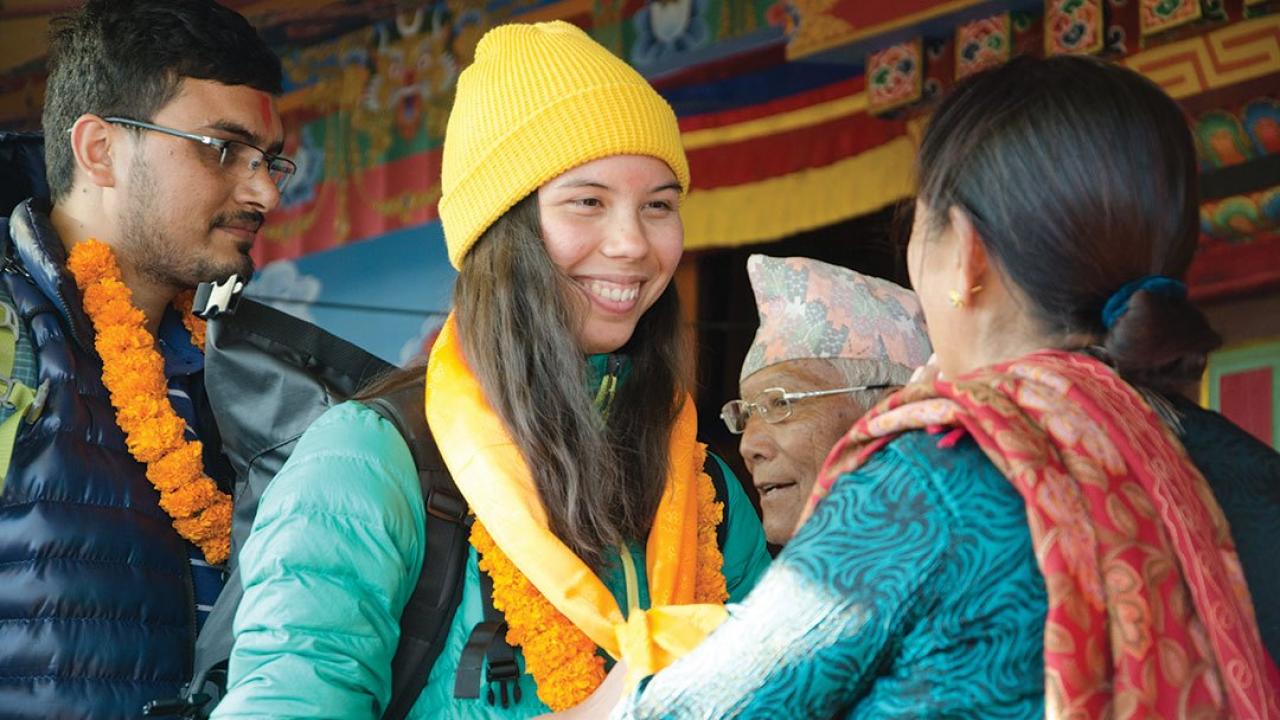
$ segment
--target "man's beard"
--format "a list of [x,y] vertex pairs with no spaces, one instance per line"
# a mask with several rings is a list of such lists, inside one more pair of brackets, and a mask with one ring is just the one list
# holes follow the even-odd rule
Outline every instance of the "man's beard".
[[[182,241],[174,239],[172,229],[163,226],[156,200],[155,182],[145,162],[136,162],[132,170],[130,202],[121,219],[120,230],[120,246],[138,272],[151,281],[171,287],[190,289],[203,282],[224,280],[234,273],[247,280],[253,275],[254,263],[246,252],[232,259],[211,258],[206,252],[210,241],[207,235],[192,247],[184,247]],[[235,223],[244,224],[261,224],[262,217],[260,213],[244,212],[229,214],[219,214],[210,225],[210,232],[219,225]]]

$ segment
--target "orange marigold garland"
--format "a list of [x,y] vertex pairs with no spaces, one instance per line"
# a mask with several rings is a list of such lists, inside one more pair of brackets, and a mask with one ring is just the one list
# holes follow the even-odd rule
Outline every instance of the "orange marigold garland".
[[[503,614],[508,626],[507,642],[522,649],[527,672],[535,679],[538,698],[553,711],[559,712],[578,705],[600,686],[605,677],[604,658],[599,655],[595,643],[551,604],[497,546],[480,521],[476,520],[472,526],[470,541],[480,555],[479,568],[493,579],[493,606]],[[722,573],[723,557],[718,544],[716,529],[723,516],[724,506],[715,500],[715,489],[709,476],[702,472],[698,477],[698,540],[695,603],[724,603],[728,598],[726,581]],[[701,468],[706,448],[700,445],[696,466]]]
[[173,301],[173,305],[180,313],[184,327],[188,330],[193,345],[203,351],[205,347],[206,331],[206,321],[194,315],[191,309],[194,301],[194,290],[187,290],[178,294]]
[[[723,574],[723,556],[719,548],[717,529],[723,519],[725,506],[716,500],[715,486],[708,475],[700,473],[698,477],[698,507],[697,520],[698,526],[697,569],[694,594],[696,604],[724,604],[729,598],[726,579]],[[706,446],[699,442],[696,453],[696,467],[703,468],[706,456]]]
[[527,670],[535,679],[539,699],[554,711],[565,710],[581,702],[604,681],[604,659],[596,653],[596,645],[544,597],[496,545],[480,521],[473,522],[470,541],[480,555],[479,568],[490,576],[494,583],[493,596],[494,608],[502,612],[508,625],[507,642],[522,649]]
[[[73,247],[67,264],[83,295],[84,308],[95,329],[95,347],[103,363],[103,382],[108,390],[119,427],[125,432],[127,447],[136,460],[147,465],[147,477],[160,494],[160,507],[171,516],[177,533],[200,548],[209,564],[223,563],[229,555],[232,499],[203,473],[201,443],[184,439],[185,422],[175,413],[169,401],[163,359],[155,348],[155,338],[145,328],[145,315],[132,304],[131,291],[123,284],[121,274],[110,247],[92,238]],[[196,346],[203,349],[204,323],[190,314],[190,302],[178,308]]]

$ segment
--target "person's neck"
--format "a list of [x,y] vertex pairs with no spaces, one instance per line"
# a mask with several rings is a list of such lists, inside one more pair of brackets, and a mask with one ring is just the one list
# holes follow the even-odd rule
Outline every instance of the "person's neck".
[[1015,330],[1007,327],[988,327],[972,335],[974,341],[965,351],[962,362],[962,369],[956,374],[962,374],[975,370],[1019,358],[1037,351],[1059,346],[1053,338],[1044,334],[1022,329]]
[[50,215],[51,222],[68,253],[78,244],[90,239],[96,239],[112,247],[115,259],[120,269],[123,283],[130,291],[133,305],[145,315],[145,329],[155,337],[166,309],[178,292],[177,288],[153,280],[138,270],[128,255],[117,248],[116,243],[117,233],[113,224],[104,220],[102,212],[94,212],[73,202],[61,202],[54,205]]
[[974,310],[967,319],[969,325],[961,335],[968,340],[951,363],[949,376],[959,376],[972,371],[1017,359],[1038,351],[1049,349],[1079,348],[1091,344],[1088,337],[1067,336],[1046,330],[1043,324],[1029,312],[1029,301],[1023,298],[1004,294],[997,289],[985,298],[988,304]]

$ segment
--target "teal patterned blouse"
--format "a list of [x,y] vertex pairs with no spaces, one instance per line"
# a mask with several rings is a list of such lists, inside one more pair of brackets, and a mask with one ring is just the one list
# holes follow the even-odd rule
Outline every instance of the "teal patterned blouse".
[[730,607],[730,618],[693,653],[648,680],[615,711],[614,718],[932,718],[949,717],[1026,718],[1043,717],[1043,635],[1048,596],[1035,560],[1022,498],[970,439],[948,450],[937,448],[937,437],[914,431],[897,438],[857,472],[842,477],[742,604]]

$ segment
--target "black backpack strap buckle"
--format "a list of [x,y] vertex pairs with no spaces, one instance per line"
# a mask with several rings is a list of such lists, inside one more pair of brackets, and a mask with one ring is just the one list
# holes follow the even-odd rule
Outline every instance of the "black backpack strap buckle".
[[211,696],[205,693],[196,693],[190,696],[151,701],[145,704],[142,709],[143,717],[174,717],[194,719],[201,717],[200,713],[202,708],[211,700]]
[[480,697],[481,679],[486,657],[492,645],[504,635],[507,629],[504,621],[500,619],[478,623],[474,626],[460,656],[455,678],[454,697],[461,699],[475,699]]
[[[502,708],[506,709],[513,703],[519,703],[522,697],[519,679],[521,673],[518,664],[513,659],[494,660],[491,656],[485,678],[489,686],[486,695],[487,703],[492,706],[497,704],[500,696],[500,703]],[[494,685],[498,686],[499,696],[495,696]]]
[[425,511],[432,516],[459,525],[470,526],[471,522],[469,507],[465,500],[442,490],[438,487],[431,487],[424,501]]
[[206,282],[198,284],[193,299],[192,313],[200,318],[208,320],[225,315],[234,315],[237,309],[245,287],[245,282],[236,273],[220,282]]
[[516,659],[516,651],[506,640],[507,625],[502,615],[492,604],[493,582],[490,576],[482,571],[480,575],[480,590],[483,603],[484,621],[474,626],[461,655],[455,679],[454,697],[460,699],[479,699],[481,686],[481,670],[488,664],[484,676],[488,688],[484,698],[491,706],[499,704],[504,708],[521,701],[522,693],[520,685],[521,671]]

